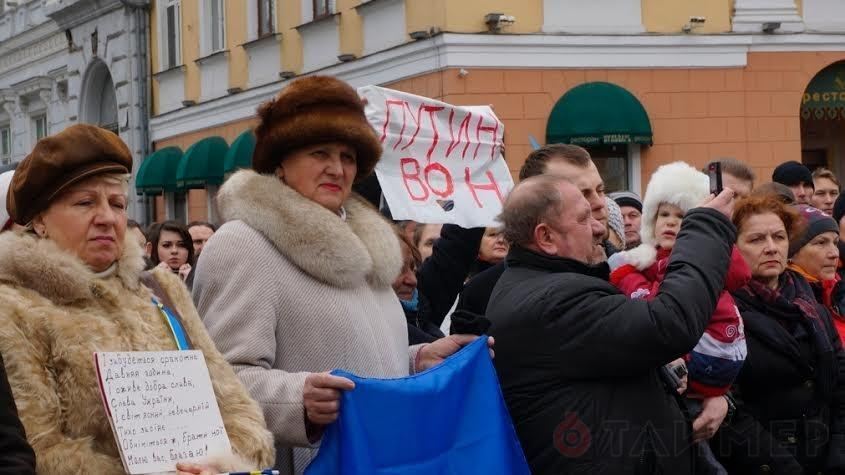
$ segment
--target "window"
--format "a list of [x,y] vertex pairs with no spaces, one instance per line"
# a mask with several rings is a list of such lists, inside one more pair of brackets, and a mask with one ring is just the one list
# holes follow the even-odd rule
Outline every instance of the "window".
[[165,0],[164,17],[162,34],[164,46],[163,51],[163,71],[181,65],[180,48],[180,13],[179,8],[180,4],[180,0]]
[[45,114],[33,117],[33,120],[35,132],[35,136],[36,140],[40,140],[48,135],[48,131],[47,118]]
[[9,163],[11,156],[11,131],[9,126],[0,127],[0,159],[4,165]]
[[313,19],[316,20],[333,14],[335,1],[333,0],[313,0]]
[[223,0],[212,0],[209,2],[210,10],[209,39],[210,53],[216,52],[225,49],[225,40],[224,36],[225,28],[225,21]]
[[258,37],[266,36],[275,33],[275,0],[257,0],[257,7],[258,31]]

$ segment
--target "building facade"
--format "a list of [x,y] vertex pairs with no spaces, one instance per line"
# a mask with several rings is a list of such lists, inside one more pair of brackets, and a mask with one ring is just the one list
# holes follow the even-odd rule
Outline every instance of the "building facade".
[[[58,132],[74,123],[92,123],[118,133],[133,153],[137,167],[148,153],[150,143],[146,128],[149,112],[148,71],[147,60],[148,2],[137,0],[41,0],[17,1],[1,0],[0,5],[0,133],[0,163],[8,166],[20,161],[28,154],[38,139]],[[145,219],[144,200],[132,200],[129,211],[134,217]]]
[[752,165],[761,181],[768,181],[773,167],[786,160],[800,160],[845,174],[845,10],[839,0],[591,0],[210,0],[161,0],[153,2],[151,18],[153,114],[149,130],[156,151],[139,186],[147,193],[156,219],[216,219],[212,194],[237,164],[248,165],[256,108],[298,75],[331,74],[358,86],[376,84],[461,105],[491,104],[505,125],[506,159],[514,174],[535,143],[568,141],[586,146],[594,156],[610,191],[621,189],[640,191],[658,165],[680,159],[700,166],[712,159],[731,156]]

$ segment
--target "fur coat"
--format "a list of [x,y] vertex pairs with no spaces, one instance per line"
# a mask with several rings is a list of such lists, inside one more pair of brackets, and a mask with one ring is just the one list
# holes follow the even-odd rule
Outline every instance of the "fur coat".
[[400,246],[391,225],[368,204],[353,195],[344,205],[347,221],[283,184],[277,177],[242,170],[231,177],[221,189],[217,200],[221,213],[227,221],[206,245],[199,261],[193,289],[194,300],[213,339],[262,408],[277,445],[277,468],[286,474],[301,473],[314,454],[306,435],[303,391],[305,379],[310,372],[323,372],[338,368],[369,377],[402,377],[411,373],[416,347],[409,348],[404,312],[391,286],[402,265]]
[[[177,349],[171,332],[158,310],[151,302],[152,292],[138,281],[144,266],[140,245],[128,235],[114,273],[107,277],[99,278],[77,257],[61,250],[49,239],[40,239],[30,233],[0,233],[0,348],[5,360],[9,379],[28,438],[36,453],[38,473],[54,475],[88,473],[102,475],[124,473],[115,440],[100,397],[92,356],[96,351],[152,351]],[[242,470],[270,466],[274,457],[272,442],[260,411],[208,336],[184,286],[173,274],[158,270],[153,274],[182,316],[185,329],[195,348],[203,351],[224,423],[234,452],[230,460],[223,461],[224,468]]]

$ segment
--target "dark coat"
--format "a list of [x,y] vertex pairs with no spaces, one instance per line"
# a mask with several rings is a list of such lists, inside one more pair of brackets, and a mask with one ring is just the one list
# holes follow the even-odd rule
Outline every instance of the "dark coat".
[[[459,298],[456,310],[464,310],[479,315],[486,315],[487,307],[494,287],[505,270],[506,262],[503,261],[475,275],[472,279],[467,282],[462,291]],[[604,241],[603,246],[608,256],[618,252],[609,241]]]
[[737,230],[721,213],[707,209],[694,209],[686,215],[659,293],[652,301],[630,300],[607,281],[609,270],[606,264],[590,267],[572,260],[541,255],[516,246],[509,252],[506,269],[490,298],[487,316],[493,323],[490,333],[496,340],[495,362],[505,399],[533,474],[663,474],[682,475],[692,473],[694,462],[690,447],[691,427],[678,402],[677,392],[669,390],[661,377],[663,365],[691,351],[702,335],[723,287]]
[[0,475],[11,474],[20,475],[35,474],[35,455],[27,440],[24,428],[19,420],[17,410],[8,381],[2,358],[0,355]]
[[[845,354],[830,315],[820,303],[817,308],[836,356],[832,375],[834,387],[832,394],[824,397],[818,389],[820,376],[815,369],[817,360],[814,344],[807,332],[800,326],[781,323],[774,314],[757,300],[750,300],[737,293],[735,298],[745,324],[748,353],[744,366],[736,381],[734,393],[738,408],[734,421],[722,428],[711,442],[711,447],[730,473],[756,474],[761,473],[792,474],[845,473]],[[794,278],[803,280],[798,274],[792,273]]]
[[504,261],[479,273],[466,283],[463,290],[460,295],[456,310],[465,310],[480,315],[485,315],[487,310],[487,305],[494,287],[504,272],[506,263]]
[[444,336],[439,328],[461,291],[465,280],[476,260],[485,228],[464,229],[459,226],[447,224],[442,227],[440,238],[435,241],[431,256],[423,262],[417,273],[419,302],[417,311],[404,310],[409,328],[409,344],[425,343]]

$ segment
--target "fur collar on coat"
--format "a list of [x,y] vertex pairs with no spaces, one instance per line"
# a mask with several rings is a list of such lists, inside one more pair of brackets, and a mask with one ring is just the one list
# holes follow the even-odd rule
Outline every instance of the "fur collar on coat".
[[366,282],[377,288],[390,286],[402,268],[402,255],[398,240],[392,227],[382,216],[360,197],[353,195],[343,204],[347,214],[346,221],[322,206],[304,197],[272,175],[262,175],[250,170],[242,170],[230,177],[220,190],[217,203],[224,220],[240,220],[267,237],[281,253],[298,267],[319,281],[341,288],[355,288]]
[[[6,283],[33,290],[57,304],[61,305],[93,299],[103,290],[95,282],[95,273],[78,258],[60,249],[52,240],[39,238],[29,233],[5,232],[0,235],[0,282]],[[125,239],[123,253],[117,263],[116,274],[126,288],[134,291],[139,288],[139,277],[144,268],[143,253],[137,242],[127,235]]]

